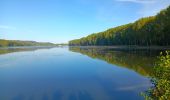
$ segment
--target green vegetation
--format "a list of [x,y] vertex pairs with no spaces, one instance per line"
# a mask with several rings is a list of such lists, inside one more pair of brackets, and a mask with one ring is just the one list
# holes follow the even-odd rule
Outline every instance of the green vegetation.
[[26,41],[12,40],[8,40],[0,39],[0,47],[7,47],[20,46],[55,46],[57,45],[52,43],[46,42],[40,42],[30,41]]
[[99,45],[97,46],[108,45],[110,46],[115,45],[139,45],[146,46],[155,45],[166,46],[170,45],[170,5],[167,9],[163,10],[155,16],[148,17],[144,18],[142,18],[133,23],[128,24],[124,25],[109,29],[103,32],[95,33],[83,38],[70,41],[69,40],[69,45],[72,46],[78,46]]
[[152,76],[153,74],[153,69],[154,63],[156,59],[156,54],[159,54],[159,51],[155,51],[145,50],[141,51],[137,50],[124,50],[118,51],[111,48],[106,48],[88,47],[80,47],[73,46],[69,47],[69,50],[74,52],[78,52],[85,55],[89,56],[89,57],[102,60],[114,65],[118,65],[118,66],[127,68],[135,71],[142,75],[147,76]]
[[166,51],[166,52],[165,56],[162,52],[159,58],[158,59],[157,63],[155,64],[154,75],[155,77],[151,80],[154,86],[147,91],[145,91],[147,92],[142,95],[144,95],[146,100],[170,100],[170,52]]

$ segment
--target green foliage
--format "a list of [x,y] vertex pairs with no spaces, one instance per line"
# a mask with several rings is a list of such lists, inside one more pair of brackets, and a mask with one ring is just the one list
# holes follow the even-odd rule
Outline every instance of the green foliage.
[[11,40],[6,40],[0,39],[0,47],[4,47],[13,46],[56,46],[56,44],[45,42],[41,42],[29,41],[25,41]]
[[83,38],[70,41],[69,40],[69,45],[72,46],[78,46],[99,45],[99,46],[106,45],[143,45],[147,46],[152,45],[161,45],[165,46],[170,44],[170,38],[169,40],[170,34],[170,5],[167,9],[163,10],[158,14],[155,16],[150,17],[142,18],[133,23],[128,24],[124,25],[109,29],[103,32],[95,33]]
[[147,93],[143,94],[146,100],[170,100],[170,52],[168,51],[167,50],[165,54],[161,53],[155,66],[155,70],[154,73],[155,77],[151,79],[152,82],[154,86],[147,91],[145,92]]

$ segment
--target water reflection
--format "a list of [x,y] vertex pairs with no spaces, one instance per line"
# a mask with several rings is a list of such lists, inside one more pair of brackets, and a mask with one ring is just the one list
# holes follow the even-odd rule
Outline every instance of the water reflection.
[[[150,85],[149,79],[133,71],[129,70],[134,68],[131,67],[133,60],[138,59],[134,55],[138,54],[138,52],[125,52],[115,51],[111,49],[106,49],[100,48],[97,50],[96,48],[92,49],[86,48],[82,49],[72,48],[67,48],[56,47],[58,48],[44,49],[27,52],[19,52],[8,54],[0,55],[0,100],[123,100],[128,98],[131,100],[141,100],[144,98],[140,96],[140,91],[145,91]],[[141,68],[145,75],[150,74],[148,70]],[[92,59],[86,56],[85,55],[89,55],[90,57],[99,58],[97,59]],[[128,65],[127,69],[123,67],[119,67],[122,65]],[[126,57],[130,57],[131,61],[127,61]],[[142,58],[145,53],[138,56]],[[112,63],[111,65],[103,61],[105,61]],[[85,54],[76,53],[81,51]],[[152,53],[151,52],[150,57],[154,57]],[[68,50],[69,49],[76,52],[72,52]],[[120,57],[123,60],[119,60]],[[137,67],[136,70],[140,70]],[[147,61],[147,59],[143,61]],[[136,61],[136,65],[138,64]]]
[[135,50],[128,49],[118,50],[113,48],[99,47],[70,47],[69,50],[74,52],[78,52],[82,54],[86,55],[92,58],[99,59],[107,62],[111,64],[117,65],[121,67],[125,67],[129,69],[133,70],[145,76],[149,76],[153,75],[153,67],[156,59],[159,54],[162,50],[152,50],[148,49],[144,50],[140,50],[134,49]]
[[26,46],[22,47],[0,47],[0,55],[11,53],[16,52],[29,51],[34,51],[40,49],[50,49],[55,47],[47,46],[46,47],[36,46],[38,47],[34,46],[35,47],[29,46]]

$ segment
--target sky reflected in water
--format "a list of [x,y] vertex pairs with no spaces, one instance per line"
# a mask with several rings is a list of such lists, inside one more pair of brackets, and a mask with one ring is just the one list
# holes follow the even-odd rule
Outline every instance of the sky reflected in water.
[[141,100],[144,98],[140,94],[141,92],[146,90],[150,87],[150,83],[149,79],[136,72],[125,67],[119,66],[115,64],[109,64],[107,61],[99,59],[94,59],[84,54],[74,52],[70,51],[68,47],[56,47],[58,48],[39,49],[31,51],[25,51],[1,54],[0,57],[0,100],[119,100],[123,100],[128,98],[130,100]]

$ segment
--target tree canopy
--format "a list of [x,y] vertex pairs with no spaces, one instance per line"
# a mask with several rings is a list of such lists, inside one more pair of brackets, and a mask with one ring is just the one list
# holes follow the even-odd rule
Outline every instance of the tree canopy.
[[168,8],[161,11],[155,16],[148,17],[142,18],[138,20],[133,23],[131,23],[113,28],[111,28],[105,31],[97,33],[94,33],[86,37],[69,41],[69,45],[72,46],[82,46],[95,45],[99,46],[106,45],[112,46],[113,45],[141,45],[145,46],[154,45],[158,45],[165,46],[170,45],[170,5]]

